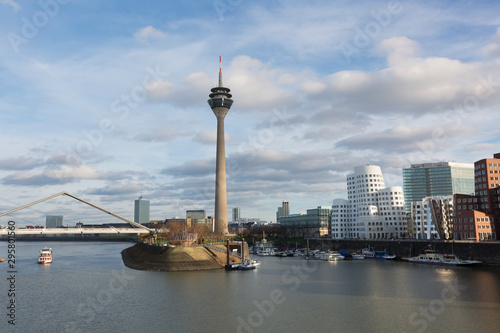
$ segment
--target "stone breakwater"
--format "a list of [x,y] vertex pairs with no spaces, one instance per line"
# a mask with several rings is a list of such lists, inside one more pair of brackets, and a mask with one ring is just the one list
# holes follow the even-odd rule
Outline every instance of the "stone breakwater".
[[[133,246],[125,249],[121,252],[123,261],[126,266],[133,269],[152,271],[190,271],[219,269],[224,268],[228,256],[222,252],[209,249],[202,246],[184,246],[168,247],[154,246],[142,243],[138,243]],[[240,258],[230,255],[230,262],[240,262]],[[226,246],[220,246],[224,252]]]

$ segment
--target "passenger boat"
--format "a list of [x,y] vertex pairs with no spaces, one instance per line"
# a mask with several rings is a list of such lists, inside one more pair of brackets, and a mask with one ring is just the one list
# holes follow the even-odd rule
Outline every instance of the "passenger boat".
[[363,249],[362,254],[363,255],[365,259],[369,259],[388,260],[392,260],[396,258],[396,255],[392,255],[387,251],[376,251],[372,248],[366,248],[368,249]]
[[40,250],[40,253],[38,259],[38,263],[41,264],[50,264],[52,261],[52,249],[50,248],[45,247]]
[[411,257],[401,258],[404,260],[415,263],[436,265],[455,266],[472,265],[481,264],[481,261],[469,260],[462,260],[457,256],[453,254],[444,254],[438,253],[434,250],[429,249],[424,251],[425,252],[415,257]]
[[242,261],[238,267],[239,270],[251,270],[260,268],[261,263],[259,261],[251,259],[244,259],[246,260]]

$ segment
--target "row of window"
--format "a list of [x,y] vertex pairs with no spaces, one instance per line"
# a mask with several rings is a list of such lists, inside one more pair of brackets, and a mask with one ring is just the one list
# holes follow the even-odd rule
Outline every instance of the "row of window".
[[[361,175],[357,175],[356,178],[360,179],[361,178],[383,178],[382,175],[378,174],[365,174],[367,175],[362,174]],[[353,178],[355,177],[351,178],[351,179],[355,179]]]
[[[479,185],[475,185],[475,189],[486,189],[488,188],[488,184],[477,184]],[[490,188],[495,188],[499,186],[500,186],[500,184],[496,183],[491,183],[490,186]],[[485,196],[487,194],[486,190],[485,192]]]
[[[489,225],[478,225],[477,228],[481,230],[484,229],[484,230],[491,229],[495,230],[495,225],[491,225],[487,224]],[[453,227],[454,231],[455,229],[456,231],[458,226],[458,230],[462,230],[462,225],[454,225]],[[468,230],[469,229],[469,225],[463,225],[463,229],[466,230]],[[472,225],[471,224],[470,229],[470,230],[474,230],[474,226]]]
[[[463,198],[463,201],[464,203],[469,202],[469,203],[473,202],[477,202],[477,198]],[[457,200],[457,203],[461,203],[462,201],[461,197],[460,199],[459,197]]]

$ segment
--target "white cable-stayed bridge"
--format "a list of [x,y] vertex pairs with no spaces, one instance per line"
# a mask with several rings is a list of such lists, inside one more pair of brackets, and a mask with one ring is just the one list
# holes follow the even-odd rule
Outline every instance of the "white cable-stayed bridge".
[[[108,214],[114,217],[130,224],[131,228],[116,228],[112,226],[97,228],[76,227],[68,228],[15,228],[15,235],[61,235],[94,234],[148,234],[153,237],[157,234],[157,230],[149,228],[143,225],[114,213],[104,208],[89,202],[67,192],[61,192],[14,209],[0,214],[0,217],[7,215],[59,196],[67,196]],[[0,229],[0,236],[7,236],[12,229],[8,228]]]

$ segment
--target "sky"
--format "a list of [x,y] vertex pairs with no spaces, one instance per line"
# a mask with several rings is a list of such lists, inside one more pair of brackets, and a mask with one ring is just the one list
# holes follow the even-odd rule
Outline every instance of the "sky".
[[[207,102],[210,89],[218,84],[219,56],[222,60],[223,84],[232,90],[234,104],[225,119],[228,217],[233,207],[240,207],[242,217],[273,221],[281,201],[289,201],[291,214],[320,206],[330,206],[334,198],[346,198],[346,176],[357,166],[369,164],[381,166],[387,186],[402,186],[402,169],[417,163],[448,161],[471,163],[500,151],[500,1],[367,1],[225,0],[195,1],[0,0],[0,213],[63,191],[104,207],[127,218],[133,219],[134,200],[141,196],[151,201],[151,220],[184,216],[187,209],[205,209],[209,217],[214,214],[216,119]],[[64,224],[121,222],[65,196],[50,200],[1,218],[0,225],[14,219],[19,225],[45,225],[45,215],[64,215]]]

